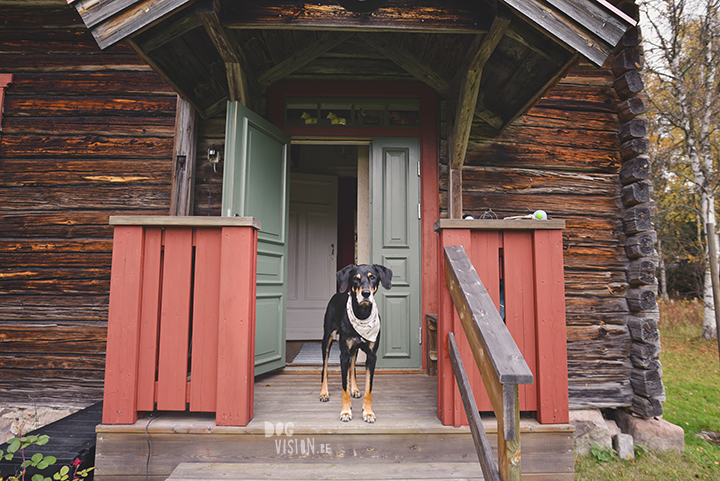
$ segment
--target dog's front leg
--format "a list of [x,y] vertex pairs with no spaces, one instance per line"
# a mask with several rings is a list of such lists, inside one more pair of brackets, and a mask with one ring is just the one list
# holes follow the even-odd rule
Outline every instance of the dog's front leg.
[[359,389],[357,384],[356,373],[356,363],[358,351],[357,350],[351,358],[351,368],[350,372],[351,390],[351,396],[354,398],[358,398],[363,397]]
[[365,393],[363,399],[363,418],[365,422],[373,423],[377,420],[372,408],[372,389],[374,377],[374,372],[377,358],[376,351],[374,348],[375,343],[371,343],[370,349],[366,350],[367,357],[365,365],[365,370],[366,374],[365,379]]
[[348,422],[352,420],[352,408],[350,388],[351,382],[351,371],[350,367],[351,361],[351,355],[346,349],[342,349],[340,357],[342,381],[342,408],[340,418],[341,421]]

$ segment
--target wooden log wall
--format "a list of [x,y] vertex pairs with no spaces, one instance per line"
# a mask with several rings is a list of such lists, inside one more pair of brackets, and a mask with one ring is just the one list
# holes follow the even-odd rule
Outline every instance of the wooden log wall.
[[169,214],[176,94],[124,44],[101,52],[73,8],[60,1],[45,7],[30,2],[28,7],[0,7],[0,73],[14,74],[13,83],[5,89],[5,109],[0,137],[0,404],[86,404],[102,398],[102,390],[112,236],[107,217],[119,214]]
[[[661,412],[662,384],[659,380],[658,342],[653,330],[656,326],[654,233],[650,217],[651,207],[648,159],[642,155],[647,148],[646,123],[642,116],[645,100],[642,94],[642,50],[637,29],[632,29],[601,69],[583,60],[529,111],[510,126],[498,139],[485,139],[472,133],[462,174],[463,213],[477,218],[526,214],[542,208],[552,218],[565,220],[567,227],[563,234],[566,287],[567,332],[570,408],[627,406],[647,417]],[[447,218],[448,152],[445,141],[441,147],[441,217]],[[447,135],[447,119],[443,118],[441,131]]]

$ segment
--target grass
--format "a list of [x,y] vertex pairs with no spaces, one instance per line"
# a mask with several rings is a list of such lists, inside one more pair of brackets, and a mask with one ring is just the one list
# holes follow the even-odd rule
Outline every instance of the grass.
[[660,324],[662,351],[663,380],[666,390],[667,399],[664,405],[664,419],[683,428],[685,432],[685,451],[681,453],[655,453],[636,448],[636,459],[632,461],[622,461],[616,458],[611,461],[601,461],[602,456],[576,456],[576,481],[603,481],[611,479],[646,481],[665,480],[720,479],[720,445],[703,440],[698,435],[704,431],[720,433],[720,363],[717,340],[702,340],[702,304],[697,301],[671,301],[660,304]]

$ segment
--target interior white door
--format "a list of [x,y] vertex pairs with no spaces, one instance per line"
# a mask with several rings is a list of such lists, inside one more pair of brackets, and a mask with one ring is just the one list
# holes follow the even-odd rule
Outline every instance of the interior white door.
[[337,177],[311,174],[300,174],[292,173],[290,179],[290,192],[288,258],[287,328],[286,335],[288,340],[321,340],[323,331],[323,317],[329,299],[336,291],[337,211]]

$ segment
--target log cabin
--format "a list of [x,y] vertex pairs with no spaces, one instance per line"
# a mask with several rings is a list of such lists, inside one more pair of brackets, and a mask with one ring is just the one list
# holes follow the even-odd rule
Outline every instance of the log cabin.
[[[238,334],[255,360],[243,358],[251,378],[286,370],[286,342],[319,340],[325,302],[336,289],[334,272],[352,262],[382,263],[394,269],[393,290],[379,293],[383,319],[392,319],[383,333],[378,370],[399,378],[432,372],[434,415],[446,427],[468,424],[450,366],[447,336],[459,324],[445,282],[444,246],[463,245],[534,375],[534,385],[520,387],[519,409],[542,425],[566,425],[570,408],[626,408],[646,418],[661,414],[664,396],[658,352],[654,235],[642,74],[643,56],[637,6],[628,0],[369,1],[81,0],[0,0],[0,319],[0,405],[88,403],[105,398],[105,438],[150,411],[192,411],[189,372],[181,372],[179,407],[163,409],[162,344],[193,345],[165,361],[185,366],[202,357],[197,347],[198,293],[216,296],[254,276],[246,296],[254,326]],[[135,241],[136,251],[158,241],[155,303],[156,323],[168,307],[185,303],[185,331],[152,347],[148,407],[116,408],[108,398],[108,380],[129,360],[137,379],[145,363],[124,348],[111,359],[113,318],[135,299],[142,310],[144,275],[130,272],[133,261],[142,272],[153,256],[129,254]],[[257,255],[244,259],[198,257],[205,229],[218,239],[226,231],[249,231]],[[248,395],[239,387],[226,395],[245,398],[245,411],[220,413],[219,400],[210,402],[218,425],[247,424],[267,394]],[[203,282],[191,276],[212,263],[238,267],[229,276]],[[171,234],[189,228],[182,242],[196,257],[172,263]],[[480,411],[493,411],[478,374],[470,374]],[[549,220],[505,219],[544,210]],[[193,299],[176,300],[174,290],[197,291]]]

